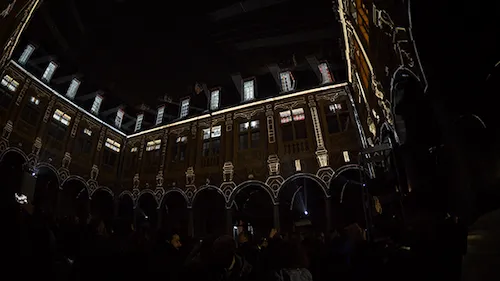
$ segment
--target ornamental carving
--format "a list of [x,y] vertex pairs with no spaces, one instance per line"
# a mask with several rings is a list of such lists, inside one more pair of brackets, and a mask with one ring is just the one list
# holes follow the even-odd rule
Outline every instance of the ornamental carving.
[[347,96],[347,94],[344,90],[340,90],[338,91],[324,94],[320,94],[316,95],[316,99],[317,101],[324,100],[331,102],[333,102],[337,101],[340,97],[345,96]]
[[53,108],[55,104],[56,98],[56,96],[52,96],[50,102],[49,102],[44,115],[43,122],[46,123],[47,123]]
[[8,140],[13,130],[13,122],[10,120],[8,120],[3,129],[2,136],[3,139],[7,139]]
[[78,129],[79,123],[80,122],[82,117],[82,113],[80,111],[76,116],[71,132],[71,138],[74,138],[76,135]]
[[98,143],[97,148],[98,153],[101,149],[104,141],[104,137],[106,132],[106,128],[102,127],[100,134]]
[[31,79],[27,78],[21,90],[18,94],[17,101],[16,99],[16,104],[18,107],[21,103],[24,96],[26,92],[30,86],[31,82]]
[[231,163],[233,162],[225,162],[223,168],[223,178],[224,182],[231,182],[233,181],[234,165]]
[[212,127],[218,125],[218,124],[223,122],[225,121],[225,117],[224,115],[220,115],[220,116],[212,118],[211,123],[211,125]]
[[252,117],[264,112],[265,112],[265,110],[264,106],[259,107],[242,111],[241,111],[234,113],[233,119],[242,118],[248,120],[252,119]]
[[188,133],[190,130],[190,125],[183,125],[185,126],[180,126],[170,130],[170,134],[178,136],[182,134],[187,131]]
[[185,174],[186,176],[186,186],[189,186],[194,185],[195,181],[195,174],[194,169],[193,167],[189,167],[186,172]]
[[233,122],[232,115],[231,113],[230,113],[226,115],[226,119],[225,123],[226,127],[226,132],[228,132],[232,131]]
[[275,104],[274,109],[277,110],[279,109],[288,110],[286,109],[291,110],[296,107],[302,105],[306,104],[306,100],[305,97],[301,97],[292,101],[279,103]]

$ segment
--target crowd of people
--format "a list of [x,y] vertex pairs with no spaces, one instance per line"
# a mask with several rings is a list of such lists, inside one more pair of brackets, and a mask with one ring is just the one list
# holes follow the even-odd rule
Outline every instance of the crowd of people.
[[419,270],[409,248],[387,240],[367,242],[362,229],[356,224],[326,234],[309,230],[301,232],[283,233],[273,228],[266,237],[255,237],[243,230],[235,237],[224,235],[217,236],[208,235],[200,238],[182,237],[179,233],[151,227],[147,221],[136,222],[136,227],[128,221],[118,219],[109,224],[97,219],[80,220],[76,217],[62,219],[55,221],[48,216],[35,212],[31,214],[22,208],[16,220],[18,245],[15,250],[17,258],[8,260],[13,263],[11,270],[20,273],[25,277],[48,278],[59,280],[149,280],[160,278],[164,280],[207,280],[224,281],[249,280],[278,281],[365,280],[383,275],[384,280],[396,280],[405,275],[405,279],[416,280]]

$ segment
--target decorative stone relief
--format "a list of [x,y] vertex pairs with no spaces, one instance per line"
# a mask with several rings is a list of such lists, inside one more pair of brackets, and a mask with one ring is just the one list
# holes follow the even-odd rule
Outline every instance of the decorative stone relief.
[[43,122],[46,123],[47,123],[52,112],[52,110],[54,106],[56,99],[56,95],[52,96],[50,102],[49,102],[44,115]]
[[38,156],[40,152],[42,146],[42,142],[41,137],[37,137],[35,140],[35,141],[32,147],[32,154],[36,155]]
[[[336,102],[337,99],[342,96],[346,96],[348,94],[343,90],[337,90],[337,91],[324,94],[320,94],[316,95],[316,99],[317,101],[324,100],[331,102]],[[354,85],[353,86],[354,88]]]
[[386,121],[392,126],[394,126],[394,121],[393,116],[391,110],[390,102],[386,100],[379,100],[378,103],[380,107],[381,108]]
[[331,167],[323,167],[319,169],[316,175],[326,183],[328,184],[330,180],[331,180],[335,172],[334,171]]
[[222,115],[218,117],[213,117],[211,121],[211,125],[212,127],[218,125],[220,123],[225,121],[225,117],[226,116]]
[[195,174],[194,169],[193,167],[189,167],[186,172],[185,174],[186,176],[186,185],[194,185],[195,179]]
[[165,161],[168,144],[168,130],[165,130],[164,133],[162,141],[161,161],[160,166],[160,171],[162,171],[163,170]]
[[268,163],[269,175],[279,175],[279,169],[280,165],[278,155],[274,154],[268,156]]
[[134,189],[138,189],[140,185],[140,178],[138,173],[136,173],[133,178],[133,187]]
[[158,187],[162,187],[164,182],[163,172],[161,171],[160,170],[156,176],[156,186]]
[[165,193],[165,191],[163,187],[157,187],[154,192],[155,198],[157,202],[157,209],[159,209],[161,208],[161,204],[163,197]]
[[177,127],[173,129],[170,130],[170,134],[176,135],[178,136],[185,132],[186,131],[190,132],[190,125],[185,125],[183,126]]
[[102,126],[98,142],[97,149],[98,153],[100,151],[103,145],[105,135],[106,131],[107,130],[103,127]]
[[232,131],[233,122],[232,115],[233,114],[229,113],[226,115],[226,119],[225,123],[226,127],[226,132],[228,132]]
[[3,129],[2,138],[6,139],[10,139],[9,138],[13,130],[13,122],[10,120],[8,120]]
[[80,112],[78,112],[75,119],[71,132],[71,138],[74,138],[76,135],[78,129],[79,123],[80,122],[82,117],[82,113]]
[[304,96],[293,101],[279,103],[275,104],[274,109],[275,110],[282,109],[286,110],[286,109],[290,110],[300,105],[302,105],[306,104],[306,101]]
[[329,163],[328,151],[325,149],[321,150],[318,150],[315,152],[319,166],[320,168],[325,167],[326,167],[330,164]]
[[233,162],[225,162],[223,168],[223,178],[224,182],[232,182],[233,180],[234,167],[232,163]]
[[144,154],[145,141],[145,137],[144,135],[141,139],[139,151],[139,155],[138,160],[140,161],[142,160],[143,152]]
[[68,152],[66,152],[63,158],[62,163],[62,168],[68,169],[72,159],[71,156],[72,155]]
[[242,118],[248,120],[249,120],[254,116],[256,115],[264,112],[264,106],[262,106],[260,107],[241,111],[234,113],[233,119]]
[[[134,207],[135,209],[140,193],[140,192],[139,188],[134,186],[134,188],[132,190],[132,198],[134,203]],[[138,178],[138,174],[136,174],[137,176]]]
[[96,181],[97,181],[98,173],[99,175],[99,170],[98,166],[94,164],[92,167],[90,175],[90,179]]
[[194,122],[191,126],[191,131],[192,139],[196,139],[197,133],[197,124],[195,123]]
[[266,119],[267,123],[268,141],[270,143],[275,143],[275,135],[274,116],[274,112],[272,109],[272,105],[268,104],[270,105],[266,105]]
[[21,103],[24,96],[26,92],[30,86],[31,83],[31,79],[27,78],[21,90],[18,94],[18,96],[16,102],[16,106],[19,106]]

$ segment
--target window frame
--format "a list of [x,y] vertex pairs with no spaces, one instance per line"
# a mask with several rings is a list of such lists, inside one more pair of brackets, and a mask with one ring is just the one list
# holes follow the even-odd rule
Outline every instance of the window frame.
[[54,61],[50,61],[45,70],[42,76],[41,80],[47,83],[49,83],[51,80],[53,76],[59,65]]
[[[220,101],[221,101],[220,97],[221,93],[221,89],[219,88],[217,88],[210,91],[210,111],[215,111],[219,109],[220,107]],[[216,100],[217,100],[216,104],[213,103],[214,98],[214,94],[215,94],[217,98]]]
[[[202,130],[202,157],[210,157],[219,156],[221,151],[220,151],[222,135],[222,127],[221,125],[218,125],[203,129]],[[220,133],[216,136],[214,136],[214,128],[218,128]],[[217,142],[219,143],[217,148],[213,146],[215,145],[213,144]],[[208,129],[208,137],[205,137],[205,133],[207,132]]]
[[15,93],[19,87],[20,83],[11,76],[7,74],[5,74],[0,82],[0,85],[5,88],[9,91],[13,93]]
[[[298,107],[294,108],[285,110],[278,112],[280,123],[281,138],[283,142],[290,142],[307,139],[309,134],[307,126],[305,122],[307,118],[306,115],[306,111],[304,107]],[[285,139],[284,131],[286,126],[290,126],[292,130],[292,140]],[[299,125],[304,127],[305,137],[298,137],[297,135],[298,127]],[[298,114],[294,114],[294,111],[302,111]],[[284,118],[288,118],[286,122],[284,122]],[[286,115],[281,113],[289,113]],[[302,121],[304,123],[298,123]]]
[[[251,101],[256,99],[256,79],[252,77],[242,81],[242,101],[245,102]],[[246,87],[245,86],[250,83],[251,83],[252,86],[252,90],[251,97],[247,98],[246,92],[245,91]]]
[[[189,115],[190,105],[190,97],[189,97],[182,99],[179,106],[179,118],[182,118],[180,119],[187,117]],[[187,107],[185,112],[183,111],[183,107],[185,104],[186,102]]]
[[[261,124],[260,119],[255,119],[253,120],[246,120],[239,123],[238,130],[238,151],[246,151],[260,148],[261,142]],[[246,147],[242,147],[241,142],[241,137],[246,137]],[[254,141],[253,136],[256,132],[258,135],[258,140]],[[252,122],[256,122],[256,126],[252,126]],[[242,124],[245,129],[242,131]]]

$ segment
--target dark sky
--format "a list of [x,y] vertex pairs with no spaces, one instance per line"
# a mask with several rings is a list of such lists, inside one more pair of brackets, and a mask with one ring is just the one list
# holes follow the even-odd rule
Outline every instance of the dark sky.
[[[216,22],[210,18],[210,13],[238,2],[229,0],[217,1],[184,1],[173,4],[167,1],[113,0],[46,0],[30,25],[24,40],[34,42],[48,54],[56,56],[69,73],[78,71],[84,75],[84,82],[91,92],[90,86],[103,89],[110,94],[128,104],[136,105],[144,102],[153,105],[158,97],[167,94],[177,99],[188,94],[188,89],[195,81],[206,82],[210,87],[230,83],[230,73],[241,72],[244,77],[258,74],[269,63],[288,63],[294,53],[299,61],[304,61],[306,55],[315,54],[325,58],[338,53],[338,26],[329,0],[317,0],[306,4],[299,0],[255,0],[254,3],[283,2]],[[264,38],[287,36],[294,38],[286,44],[279,41],[270,47],[268,41],[255,41]],[[265,44],[255,48],[255,42]],[[158,3],[162,6],[155,6],[150,3]],[[314,37],[307,40],[306,35]],[[34,57],[43,55],[35,53]],[[61,67],[59,75],[64,72]]]

